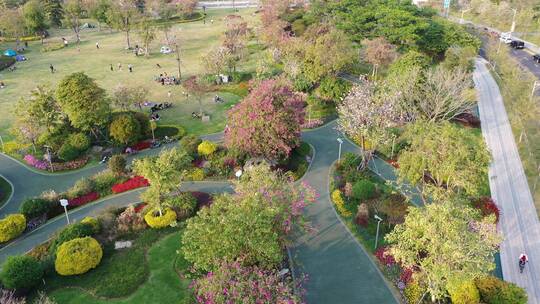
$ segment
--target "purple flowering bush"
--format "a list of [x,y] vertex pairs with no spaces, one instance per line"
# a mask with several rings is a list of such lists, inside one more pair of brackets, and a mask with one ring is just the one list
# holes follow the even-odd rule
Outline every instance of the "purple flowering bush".
[[304,303],[300,294],[295,293],[294,284],[291,278],[287,277],[283,278],[276,270],[270,270],[262,269],[256,266],[250,267],[246,267],[237,262],[227,263],[223,262],[214,272],[210,272],[205,276],[196,280],[192,283],[197,303],[212,304],[245,303],[250,304],[262,303],[291,304]]
[[24,156],[24,161],[29,165],[35,168],[42,170],[47,170],[48,168],[48,164],[46,161],[37,159],[37,158],[32,155],[28,154]]

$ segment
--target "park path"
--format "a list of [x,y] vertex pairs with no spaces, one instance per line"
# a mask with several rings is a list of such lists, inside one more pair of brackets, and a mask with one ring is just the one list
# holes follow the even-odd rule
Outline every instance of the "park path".
[[[338,137],[343,137],[336,129],[336,121],[316,129],[303,132],[303,140],[311,144],[315,150],[313,161],[303,180],[315,188],[321,194],[316,203],[310,206],[307,211],[307,216],[315,232],[296,235],[291,250],[294,266],[297,274],[306,274],[309,278],[306,285],[308,303],[399,303],[392,290],[369,255],[340,220],[334,209],[329,196],[329,175],[331,167],[338,157]],[[21,200],[53,187],[58,191],[65,190],[81,177],[90,175],[104,169],[102,165],[58,175],[48,175],[35,172],[5,155],[0,154],[0,173],[15,185],[14,195],[0,211],[3,215],[17,210]],[[0,249],[0,264],[10,255],[21,254],[50,238],[52,234],[67,224],[64,216],[60,216]],[[143,189],[139,189],[107,198],[70,211],[70,220],[79,220],[86,216],[93,215],[110,206],[125,206],[138,201],[138,196]],[[184,183],[183,190],[200,191],[218,193],[233,191],[228,182],[201,182],[199,183]],[[394,168],[382,160],[375,157],[368,166],[380,176],[392,183],[397,184]],[[343,145],[343,153],[350,152],[359,153],[361,149],[346,139]],[[417,206],[420,198],[415,195],[415,188],[403,185],[404,193],[408,193]],[[206,140],[221,141],[222,133],[203,136]],[[136,157],[157,153],[161,149],[157,149],[139,153]]]
[[[528,304],[540,304],[540,225],[532,197],[523,168],[499,88],[489,71],[485,60],[478,58],[476,62],[476,68],[473,76],[477,91],[479,111],[482,124],[482,132],[493,158],[489,170],[489,180],[492,197],[501,210],[499,227],[502,232],[504,239],[501,245],[500,254],[504,279],[525,288],[528,294]],[[522,274],[518,271],[518,259],[521,253],[527,253],[530,261]]]

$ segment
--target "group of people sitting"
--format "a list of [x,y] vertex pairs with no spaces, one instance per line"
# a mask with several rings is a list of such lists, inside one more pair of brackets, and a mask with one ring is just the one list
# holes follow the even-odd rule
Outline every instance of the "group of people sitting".
[[225,100],[220,97],[217,95],[215,95],[213,99],[214,102],[217,103],[221,103],[225,101]]
[[166,102],[164,103],[163,103],[152,105],[150,111],[151,111],[150,118],[153,121],[158,121],[160,118],[159,113],[158,115],[157,111],[166,109],[172,107],[172,103]]
[[168,76],[167,73],[162,73],[164,74],[160,74],[159,77],[156,77],[155,80],[163,85],[176,85],[180,84],[180,83],[179,79],[174,76]]

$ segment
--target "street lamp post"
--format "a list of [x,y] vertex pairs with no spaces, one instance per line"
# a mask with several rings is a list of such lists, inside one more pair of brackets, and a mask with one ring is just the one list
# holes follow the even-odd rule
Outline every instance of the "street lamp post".
[[341,153],[343,141],[341,138],[337,138],[337,140],[339,144],[338,158],[338,162],[339,161],[341,157]]
[[68,204],[69,204],[67,199],[60,199],[60,203],[63,208],[64,206],[65,216],[66,214],[67,223],[70,224],[70,222],[67,209]]
[[461,10],[461,13],[460,24],[463,24],[464,22],[464,13],[471,10],[471,8],[470,8],[466,10]]
[[380,223],[382,220],[382,218],[377,215],[374,215],[374,218],[378,221],[377,224],[376,236],[375,243],[375,249],[377,249],[378,241],[379,231]]
[[531,95],[531,100],[533,97],[537,87],[540,87],[540,81],[534,81],[532,90]]

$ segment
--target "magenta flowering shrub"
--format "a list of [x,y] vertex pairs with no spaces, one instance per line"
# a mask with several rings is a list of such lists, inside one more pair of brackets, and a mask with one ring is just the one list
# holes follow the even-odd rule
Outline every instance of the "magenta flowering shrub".
[[273,80],[265,80],[260,83],[258,87],[254,88],[246,98],[228,112],[228,125],[225,131],[225,143],[227,147],[234,147],[252,156],[263,157],[270,159],[277,159],[287,157],[293,149],[299,145],[300,139],[301,126],[304,122],[304,99],[302,95],[294,92],[291,86],[283,81]]
[[309,129],[318,127],[324,124],[323,120],[319,119],[311,119],[313,120],[305,121],[301,126],[301,128],[304,129]]
[[42,170],[47,170],[49,165],[48,164],[46,161],[37,159],[32,155],[29,154],[24,156],[24,161],[29,165],[35,168]]
[[[197,303],[212,304],[247,303],[248,304],[268,303],[283,304],[295,304],[304,303],[301,294],[295,293],[293,280],[288,277],[284,279],[274,270],[261,269],[256,266],[250,267],[245,267],[236,261],[232,263],[223,263],[213,272],[209,272],[206,276],[196,280],[192,283]],[[300,286],[297,286],[297,290],[301,291]]]

